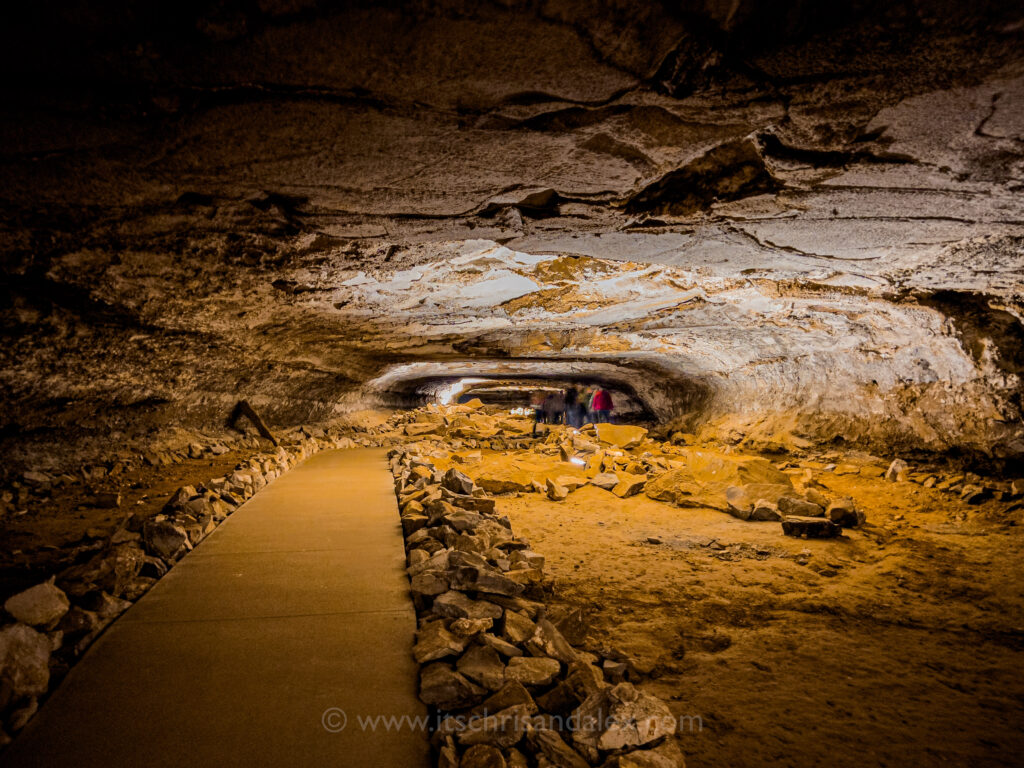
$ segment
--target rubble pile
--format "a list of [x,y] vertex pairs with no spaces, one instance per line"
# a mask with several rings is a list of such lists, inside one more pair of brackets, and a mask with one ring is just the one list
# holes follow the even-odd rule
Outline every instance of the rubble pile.
[[[555,426],[533,435],[531,422],[488,413],[478,402],[453,406],[433,405],[393,420],[393,428],[404,433],[413,446],[424,446],[449,462],[460,465],[482,491],[493,494],[535,492],[553,501],[562,501],[579,488],[589,484],[625,499],[643,493],[652,499],[683,507],[705,507],[720,510],[743,520],[780,522],[786,534],[811,537],[835,537],[846,527],[856,527],[865,521],[852,499],[827,497],[824,487],[805,472],[796,477],[762,457],[723,451],[721,446],[699,447],[676,435],[669,441],[654,440],[645,427],[622,424],[588,424],[579,430]],[[556,472],[537,472],[536,464],[524,459],[557,457],[560,469]],[[509,452],[507,461],[484,462],[481,449]]]
[[[495,513],[495,499],[455,466],[442,472],[430,457],[402,448],[389,453],[405,538],[410,586],[419,622],[413,654],[420,666],[419,698],[438,713],[438,726],[432,736],[439,768],[522,768],[532,765],[568,768],[646,766],[652,768],[680,768],[686,764],[673,738],[676,721],[664,702],[637,689],[627,677],[627,665],[577,648],[569,640],[571,616],[550,609],[544,604],[544,558],[513,533],[509,520]],[[544,492],[556,486],[559,493],[569,493],[568,487],[549,483]]]

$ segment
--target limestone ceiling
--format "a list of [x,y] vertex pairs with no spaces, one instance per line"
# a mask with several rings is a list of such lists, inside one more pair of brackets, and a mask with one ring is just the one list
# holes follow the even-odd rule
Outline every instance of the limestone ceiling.
[[[198,5],[165,21],[153,8],[104,17],[52,3],[6,31],[4,59],[23,79],[0,126],[0,195],[4,200],[2,262],[8,284],[4,390],[13,401],[38,402],[37,380],[58,369],[63,378],[44,387],[46,401],[196,398],[211,391],[269,387],[275,398],[358,399],[375,388],[362,386],[397,366],[524,358],[626,367],[631,383],[702,381],[727,407],[760,410],[806,407],[861,415],[925,413],[912,431],[930,444],[1017,430],[1024,258],[1024,23],[1015,4],[859,3],[828,14],[813,3],[717,2],[652,3],[360,4],[265,3]],[[192,342],[189,371],[168,379],[171,348]],[[114,349],[135,367],[130,377],[97,348]]]

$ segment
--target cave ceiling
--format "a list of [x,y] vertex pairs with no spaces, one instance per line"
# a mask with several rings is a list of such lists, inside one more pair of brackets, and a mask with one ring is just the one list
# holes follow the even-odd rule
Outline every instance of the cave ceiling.
[[822,433],[855,432],[937,448],[960,444],[1003,453],[1024,451],[1019,419],[1024,278],[1024,13],[1013,3],[854,3],[828,12],[814,3],[718,2],[346,3],[262,0],[151,6],[42,4],[12,12],[2,57],[14,83],[0,132],[5,272],[3,393],[5,434],[79,426],[131,428],[135,408],[180,406],[198,420],[245,394],[283,419],[355,407],[410,365],[436,365],[438,378],[490,365],[613,366],[668,419],[702,408],[788,415]]

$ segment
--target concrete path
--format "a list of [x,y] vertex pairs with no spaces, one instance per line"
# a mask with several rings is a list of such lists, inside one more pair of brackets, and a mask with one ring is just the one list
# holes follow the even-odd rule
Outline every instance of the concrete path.
[[120,619],[93,646],[1,758],[4,766],[139,766],[324,766],[417,768],[428,764],[427,734],[410,727],[394,730],[360,728],[359,718],[382,716],[427,717],[415,694],[418,669],[411,657],[415,620],[404,572],[404,553],[393,488],[382,449],[321,452],[270,484],[211,534]]

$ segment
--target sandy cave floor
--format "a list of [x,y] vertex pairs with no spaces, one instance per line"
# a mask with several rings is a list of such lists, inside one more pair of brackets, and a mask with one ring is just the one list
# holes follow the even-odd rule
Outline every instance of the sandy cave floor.
[[[694,724],[679,739],[691,765],[1016,766],[1024,749],[1024,544],[1020,516],[995,501],[973,507],[946,493],[916,485],[822,471],[823,462],[797,461],[794,474],[810,469],[831,496],[853,496],[869,523],[833,541],[786,538],[777,522],[745,522],[713,509],[680,509],[642,495],[623,500],[593,486],[584,486],[559,503],[535,493],[498,496],[498,511],[509,516],[515,531],[547,558],[546,572],[553,581],[548,603],[585,609],[589,649],[607,656],[612,648],[652,669],[640,684]],[[72,493],[57,494],[47,508],[4,526],[4,566],[18,570],[54,568],[51,558],[71,556],[76,541],[87,547],[93,530],[110,528],[130,513],[158,508],[174,488],[229,471],[242,455],[234,454],[167,467],[145,467],[118,481],[100,482],[93,490],[120,487],[125,498],[121,509],[103,510],[81,505]],[[483,451],[481,462],[455,465],[469,474],[514,462],[539,476],[583,475],[579,468],[533,451]],[[435,457],[438,467],[454,465]]]
[[[584,608],[588,619],[590,651],[615,649],[654,668],[642,686],[669,702],[676,715],[691,717],[679,741],[691,765],[976,766],[1019,765],[1024,745],[1024,625],[1021,590],[1024,543],[1020,528],[993,503],[972,507],[947,494],[910,483],[889,484],[882,479],[815,471],[814,477],[834,496],[853,496],[867,515],[868,525],[832,541],[786,538],[776,522],[745,522],[716,510],[676,508],[641,495],[623,500],[591,485],[556,503],[534,493],[499,497],[498,509],[547,561],[546,572],[554,579],[552,603]],[[573,474],[572,466],[530,453],[516,457],[541,473]],[[483,465],[505,464],[510,457],[484,451]]]

